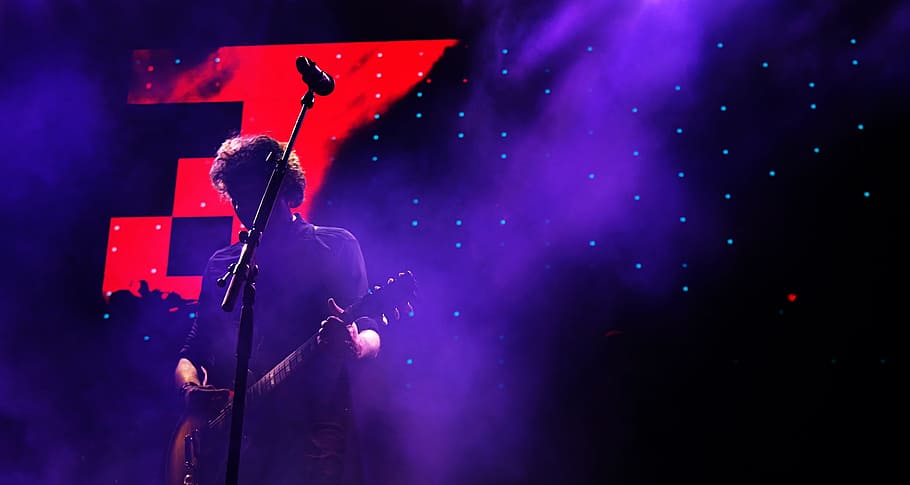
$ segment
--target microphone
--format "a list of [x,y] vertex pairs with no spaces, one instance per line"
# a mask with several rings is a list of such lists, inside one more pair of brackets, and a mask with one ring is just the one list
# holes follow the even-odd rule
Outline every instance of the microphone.
[[317,94],[321,96],[325,96],[331,93],[334,89],[335,85],[334,78],[320,69],[311,59],[300,55],[296,60],[296,66],[298,71],[302,76],[302,80]]

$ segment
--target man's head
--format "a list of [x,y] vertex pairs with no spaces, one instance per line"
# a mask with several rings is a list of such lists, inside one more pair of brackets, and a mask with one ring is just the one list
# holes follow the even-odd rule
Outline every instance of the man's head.
[[[283,155],[286,145],[267,135],[248,135],[233,137],[225,140],[218,150],[210,171],[211,180],[216,190],[230,199],[238,216],[245,225],[250,227],[274,165],[266,161],[271,152],[272,159],[277,160]],[[276,208],[280,205],[290,209],[303,203],[306,181],[296,153],[292,152],[288,161],[288,171],[284,178]]]

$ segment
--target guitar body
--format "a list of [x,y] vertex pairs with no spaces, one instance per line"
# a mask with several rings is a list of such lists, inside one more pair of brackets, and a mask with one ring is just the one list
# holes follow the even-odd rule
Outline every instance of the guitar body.
[[[226,477],[232,403],[230,401],[216,417],[208,418],[184,415],[179,421],[169,443],[165,467],[165,485],[213,485],[225,483]],[[385,287],[376,286],[371,292],[344,310],[342,317],[343,323],[350,324],[359,316],[384,315],[400,315],[399,306],[403,306],[415,293],[415,282],[411,272],[399,273],[397,279],[391,278]],[[318,333],[310,338],[247,389],[245,401],[267,395],[317,353]],[[241,442],[241,451],[251,449],[250,435],[245,432]],[[340,354],[325,357],[333,362],[337,359],[337,368],[340,372],[343,359]],[[244,431],[249,428],[244,423]],[[267,424],[259,421],[259,425]]]
[[165,485],[212,485],[224,482],[229,434],[227,430],[209,428],[207,420],[197,417],[183,416],[178,423],[169,443],[165,471]]

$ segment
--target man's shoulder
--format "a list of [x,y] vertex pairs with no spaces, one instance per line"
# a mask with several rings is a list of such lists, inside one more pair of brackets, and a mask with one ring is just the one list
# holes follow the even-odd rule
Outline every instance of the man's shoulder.
[[219,271],[223,274],[230,263],[236,261],[242,248],[242,243],[238,242],[221,248],[214,251],[207,262],[206,271]]
[[348,230],[342,227],[326,226],[320,226],[314,225],[313,227],[315,236],[327,242],[335,242],[339,243],[352,242],[357,242],[357,238]]

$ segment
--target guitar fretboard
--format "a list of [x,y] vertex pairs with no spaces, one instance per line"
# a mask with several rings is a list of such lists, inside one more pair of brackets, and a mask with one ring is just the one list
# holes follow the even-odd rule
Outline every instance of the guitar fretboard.
[[293,371],[300,367],[303,363],[306,356],[315,351],[317,343],[316,335],[310,337],[307,341],[291,353],[258,380],[258,381],[248,388],[247,393],[248,398],[254,398],[267,394],[290,376]]
[[[414,283],[413,276],[408,272],[399,274],[399,280],[389,283],[385,288],[375,287],[372,291],[358,299],[342,313],[341,318],[346,325],[355,321],[358,316],[371,315],[380,315],[385,302],[407,301],[406,298],[414,294]],[[265,374],[246,390],[245,403],[267,394],[283,382],[311,356],[318,349],[317,332]],[[233,401],[229,401],[219,414],[208,422],[209,428],[216,428],[225,423],[231,414]]]
[[[248,405],[257,398],[268,393],[288,378],[294,370],[300,367],[311,354],[317,349],[317,334],[315,334],[275,366],[252,385],[247,388],[246,403]],[[232,401],[229,401],[217,416],[208,422],[208,426],[213,429],[219,427],[225,423],[232,410]]]

